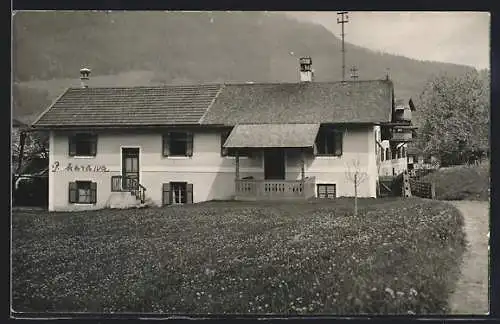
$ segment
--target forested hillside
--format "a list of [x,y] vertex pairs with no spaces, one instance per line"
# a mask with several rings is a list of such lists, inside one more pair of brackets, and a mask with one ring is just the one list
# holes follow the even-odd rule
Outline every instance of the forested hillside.
[[[308,55],[312,56],[317,81],[341,80],[341,61],[340,40],[322,26],[297,21],[282,14],[258,12],[203,12],[171,13],[157,12],[20,12],[13,17],[13,36],[14,112],[15,116],[33,116],[44,109],[65,87],[79,85],[78,71],[82,65],[92,69],[90,85],[100,86],[171,83],[274,81],[292,82],[297,81],[298,56]],[[417,97],[427,80],[434,75],[443,72],[453,75],[457,75],[473,68],[457,65],[434,62],[423,62],[403,57],[379,53],[347,43],[346,66],[358,66],[360,79],[379,79],[384,77],[388,68],[396,88],[396,96],[402,98]]]

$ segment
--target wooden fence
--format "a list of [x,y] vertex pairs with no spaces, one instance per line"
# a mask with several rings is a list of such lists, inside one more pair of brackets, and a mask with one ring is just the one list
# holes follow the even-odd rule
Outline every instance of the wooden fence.
[[434,183],[420,181],[410,178],[410,182],[411,194],[418,197],[431,199],[435,199],[435,187]]
[[437,169],[415,169],[410,172],[410,177],[414,179],[414,180],[418,179],[417,180],[422,178],[429,174],[434,172]]

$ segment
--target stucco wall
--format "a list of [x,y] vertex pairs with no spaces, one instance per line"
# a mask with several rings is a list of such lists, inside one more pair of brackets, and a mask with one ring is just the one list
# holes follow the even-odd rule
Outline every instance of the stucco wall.
[[[404,171],[408,169],[408,162],[407,157],[403,157],[396,159],[387,159],[387,155],[384,160],[385,161],[380,161],[380,156],[379,159],[380,163],[379,164],[379,170],[378,172],[380,176],[388,176],[397,175]],[[390,147],[389,140],[385,140],[381,142],[382,146],[384,150]],[[404,148],[405,146],[407,152],[407,144],[404,144]],[[391,155],[392,158],[392,152]]]
[[[372,126],[366,126],[346,130],[343,139],[343,155],[338,157],[332,156],[319,156],[315,157],[311,154],[306,154],[305,175],[316,178],[316,184],[336,184],[337,197],[344,197],[354,196],[354,184],[348,175],[352,175],[356,164],[359,172],[366,173],[364,181],[358,187],[358,197],[376,197],[376,191],[377,171],[375,163],[374,135]],[[300,154],[290,149],[287,153],[287,158],[286,179],[300,179]]]
[[[68,156],[68,132],[51,132],[49,157],[51,166],[57,161],[61,168],[55,172],[49,172],[49,210],[71,210],[101,208],[105,207],[111,194],[111,175],[121,175],[121,147],[140,147],[140,183],[146,187],[146,196],[158,205],[162,204],[162,183],[173,181],[185,181],[193,184],[193,201],[198,202],[214,199],[231,199],[234,193],[235,159],[231,157],[220,157],[220,133],[215,130],[204,130],[193,134],[193,157],[162,157],[162,138],[160,133],[141,133],[131,131],[127,133],[102,133],[98,135],[97,156],[89,158]],[[373,127],[365,127],[347,131],[344,137],[342,157],[313,157],[312,152],[306,155],[306,176],[316,176],[316,183],[335,183],[337,187],[337,196],[352,196],[355,188],[346,178],[346,166],[354,160],[359,161],[360,170],[368,174],[367,180],[359,186],[359,195],[363,197],[375,197],[377,174],[373,141]],[[68,204],[68,186],[70,181],[97,181],[97,203],[93,205]],[[264,179],[263,154],[257,154],[250,158],[240,157],[240,177],[253,176],[258,179]],[[286,179],[300,179],[300,155],[293,151],[286,151]],[[108,172],[69,171],[63,170],[68,163],[75,165],[105,166]]]

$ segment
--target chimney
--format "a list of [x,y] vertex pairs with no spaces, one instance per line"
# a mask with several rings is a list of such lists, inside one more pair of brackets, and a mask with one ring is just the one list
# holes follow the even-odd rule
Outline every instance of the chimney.
[[88,88],[87,82],[89,79],[89,75],[90,77],[91,70],[87,68],[82,68],[80,69],[80,73],[81,87],[84,88]]
[[299,59],[300,67],[300,82],[311,82],[313,81],[314,73],[312,69],[312,61],[311,57],[302,57]]

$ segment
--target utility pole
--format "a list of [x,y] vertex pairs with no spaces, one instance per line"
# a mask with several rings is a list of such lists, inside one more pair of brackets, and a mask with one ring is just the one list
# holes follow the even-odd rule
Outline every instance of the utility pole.
[[358,70],[356,66],[352,66],[350,70],[351,74],[351,78],[354,80],[357,80],[359,76],[358,75]]
[[336,14],[340,16],[338,17],[337,18],[337,24],[341,24],[342,32],[341,34],[342,38],[342,81],[345,81],[345,52],[344,39],[345,35],[344,30],[344,24],[349,22],[348,21],[348,12],[346,11],[341,11]]

